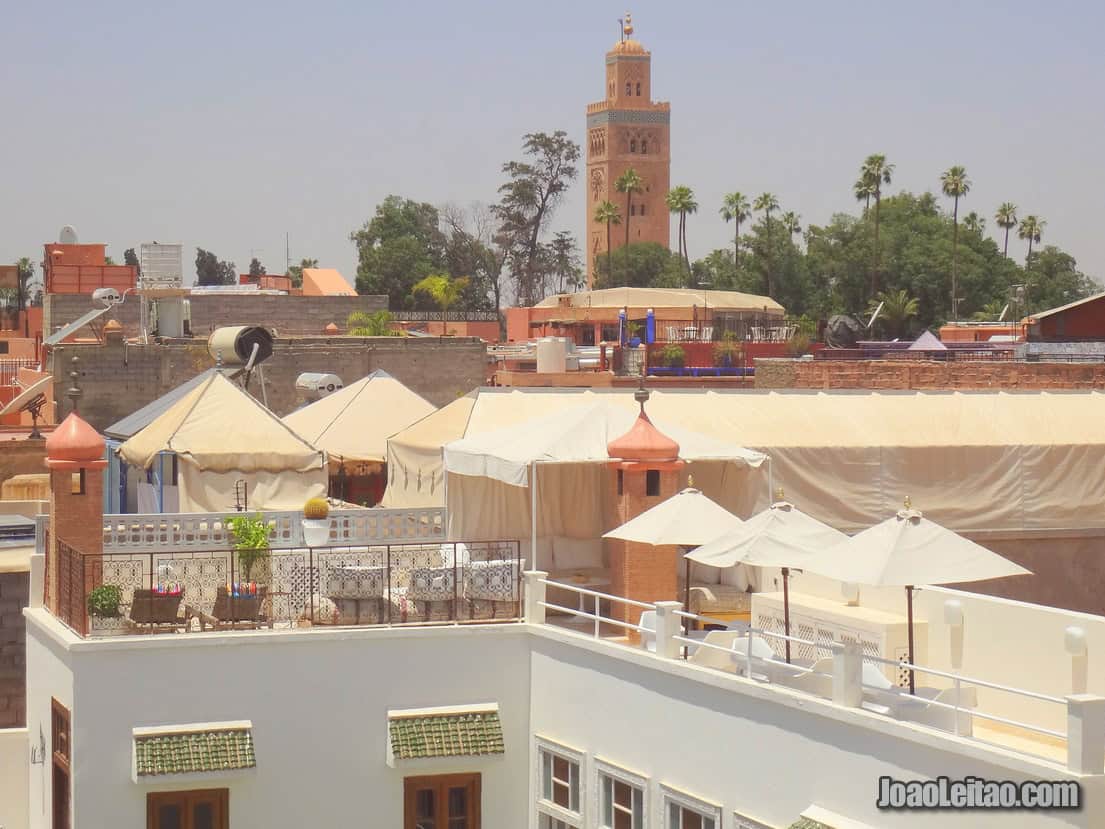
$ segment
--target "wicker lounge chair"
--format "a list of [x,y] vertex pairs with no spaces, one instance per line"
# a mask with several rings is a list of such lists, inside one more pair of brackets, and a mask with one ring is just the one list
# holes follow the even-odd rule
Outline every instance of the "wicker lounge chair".
[[184,625],[185,620],[181,613],[181,607],[184,596],[184,590],[174,594],[162,593],[149,589],[135,589],[126,623],[133,628],[137,628],[141,631],[176,630]]

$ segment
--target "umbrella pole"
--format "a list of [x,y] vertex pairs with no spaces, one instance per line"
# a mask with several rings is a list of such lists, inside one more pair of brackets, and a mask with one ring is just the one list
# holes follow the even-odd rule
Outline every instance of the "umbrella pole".
[[[689,613],[690,595],[690,586],[691,564],[690,559],[684,558],[685,564],[685,580],[684,603],[684,610]],[[690,627],[690,619],[685,616],[683,620],[684,634],[685,637],[689,637]]]
[[907,599],[908,633],[908,656],[910,665],[909,672],[909,689],[912,696],[915,692],[915,680],[914,671],[912,667],[914,663],[914,630],[913,607],[913,585],[905,587]]
[[789,568],[783,567],[781,571],[783,583],[784,615],[784,631],[787,638],[785,641],[785,658],[788,665],[791,661],[790,623],[789,608]]
[[536,461],[531,462],[530,479],[531,511],[531,552],[532,562],[531,566],[534,571],[538,570],[537,529],[537,485],[536,474],[537,466]]

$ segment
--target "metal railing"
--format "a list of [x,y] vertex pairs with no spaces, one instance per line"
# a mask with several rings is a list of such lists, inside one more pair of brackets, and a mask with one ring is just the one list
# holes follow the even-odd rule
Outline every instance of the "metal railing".
[[[683,660],[703,668],[738,674],[750,680],[778,686],[919,725],[984,743],[1010,747],[973,735],[973,719],[992,722],[1032,734],[1069,743],[1070,736],[1064,731],[978,708],[971,700],[970,688],[983,688],[1039,703],[1069,707],[1070,699],[997,683],[962,674],[861,653],[857,642],[811,640],[684,611],[679,602],[641,602],[548,579],[541,574],[530,573],[529,594],[532,598],[535,584],[543,590],[567,591],[579,596],[579,608],[538,599],[526,617],[544,622],[545,609],[589,620],[590,636],[618,645],[643,648],[662,658]],[[938,677],[947,687],[921,689],[917,695],[896,686],[864,680],[862,663]],[[828,653],[832,656],[806,664],[785,660],[778,655],[781,645],[771,648],[772,656],[756,655],[755,640],[811,647],[814,653]],[[651,614],[657,621],[654,627],[629,623],[602,613],[602,603],[618,603]],[[694,624],[734,633],[734,642],[722,644],[705,640],[708,631],[691,631]],[[640,638],[636,644],[633,636],[620,642],[602,631],[605,626],[626,630]],[[1022,753],[1054,760],[1054,753],[1029,751],[1021,740],[1014,748]],[[841,702],[849,697],[846,685],[851,684],[852,703]],[[702,654],[715,654],[715,660],[704,659]],[[833,670],[825,670],[824,662],[829,661]]]
[[[126,514],[105,515],[103,519],[104,551],[155,552],[168,550],[230,548],[235,541],[227,522],[235,513]],[[329,515],[331,544],[346,545],[443,540],[445,533],[445,508],[413,508],[409,509],[368,509],[332,510]],[[301,511],[262,511],[262,516],[270,528],[270,543],[274,549],[304,547]]]
[[18,374],[20,369],[36,369],[38,366],[38,360],[27,358],[2,358],[0,361],[0,386],[9,386],[18,385]]
[[[81,637],[172,631],[327,625],[355,626],[517,621],[521,616],[523,564],[518,541],[376,544],[276,549],[252,557],[231,549],[184,549],[141,552],[84,553],[58,538],[46,558],[47,608]],[[88,597],[105,585],[117,588],[118,607],[112,612],[92,616]],[[102,612],[105,594],[96,595]]]

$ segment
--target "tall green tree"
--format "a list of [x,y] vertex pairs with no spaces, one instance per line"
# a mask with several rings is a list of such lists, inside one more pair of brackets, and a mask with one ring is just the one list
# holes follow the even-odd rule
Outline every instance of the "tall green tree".
[[740,229],[742,224],[751,217],[751,206],[749,200],[739,190],[725,195],[720,213],[726,223],[733,221],[735,225],[734,234],[734,263],[739,268],[740,256]]
[[136,274],[140,275],[140,263],[139,259],[134,248],[127,248],[124,252],[124,264],[136,268]]
[[617,248],[610,257],[604,257],[597,265],[598,271],[595,278],[594,288],[625,287],[684,287],[686,282],[683,259],[663,245],[653,242],[639,242]]
[[580,262],[576,240],[569,231],[557,231],[554,236],[543,248],[543,256],[546,261],[545,268],[555,281],[557,293],[564,293],[565,289],[576,291],[585,283],[585,274]]
[[1021,221],[1018,230],[1018,238],[1028,241],[1028,249],[1026,257],[1026,268],[1031,260],[1033,243],[1040,244],[1043,232],[1046,222],[1035,215],[1030,214]]
[[414,285],[432,273],[442,273],[445,269],[446,236],[439,227],[440,217],[437,209],[431,204],[418,202],[390,194],[377,207],[374,216],[359,229],[352,232],[350,238],[357,248],[358,258],[356,289],[360,294],[384,294],[388,296],[389,308],[396,310],[413,308],[417,302],[413,290]]
[[606,235],[607,273],[613,274],[612,263],[612,225],[621,224],[621,216],[618,208],[612,201],[605,200],[596,206],[593,221],[598,224],[605,225]]
[[249,266],[249,275],[253,277],[258,277],[266,274],[267,273],[265,268],[258,258],[252,257]]
[[765,294],[773,297],[773,265],[771,252],[772,246],[771,241],[772,231],[771,212],[780,209],[779,201],[775,195],[769,192],[763,192],[755,201],[753,207],[755,211],[763,213],[766,226],[768,253],[765,280]]
[[802,233],[801,218],[795,211],[787,211],[781,215],[779,220],[781,227],[791,236]]
[[633,194],[642,192],[644,187],[643,180],[634,168],[629,167],[615,180],[615,191],[626,194],[625,231],[625,245],[630,244],[630,230],[631,218],[634,214],[632,207]]
[[197,285],[203,286],[234,285],[237,281],[237,270],[234,263],[218,259],[215,253],[197,247],[195,263],[197,278]]
[[996,223],[998,227],[1004,229],[1003,256],[1007,257],[1007,253],[1009,236],[1010,231],[1017,226],[1017,206],[1011,202],[1004,202],[998,207],[994,217]]
[[993,321],[997,321],[1005,307],[1005,303],[1000,300],[992,300],[971,315],[973,320],[982,322]]
[[467,277],[452,278],[447,274],[431,274],[416,283],[413,289],[413,293],[422,295],[427,298],[441,310],[446,313],[459,301],[469,281]]
[[496,235],[508,251],[517,299],[521,305],[533,305],[544,297],[552,276],[541,268],[549,261],[542,251],[541,238],[569,186],[577,178],[580,148],[563,130],[550,134],[540,132],[524,135],[522,148],[525,160],[508,162],[501,167],[508,180],[499,188],[500,202],[492,208],[500,222]]
[[[35,274],[35,265],[29,257],[22,257],[16,262],[17,272],[16,301],[18,311],[25,312],[31,295],[30,286]],[[24,337],[29,336],[29,321],[24,313]]]
[[964,166],[954,165],[944,172],[941,177],[941,184],[943,195],[953,199],[953,225],[954,229],[953,244],[952,269],[951,308],[953,319],[958,319],[958,241],[959,237],[958,204],[959,200],[969,192],[971,184]]
[[684,185],[680,185],[671,189],[666,196],[666,203],[670,212],[679,216],[679,224],[678,229],[680,253],[686,266],[686,273],[689,280],[691,271],[686,238],[686,216],[695,213],[698,208],[698,204],[690,187]]
[[873,297],[878,290],[881,261],[880,230],[881,208],[881,197],[882,185],[890,185],[895,166],[887,162],[885,154],[872,154],[867,157],[863,163],[860,174],[860,182],[863,182],[867,191],[875,200],[874,230],[875,236],[874,244],[875,250],[875,259],[871,277],[871,293]]
[[865,176],[861,169],[861,174],[853,186],[853,193],[857,201],[864,202],[864,213],[866,214],[870,208],[870,201],[875,192],[875,187],[871,180]]

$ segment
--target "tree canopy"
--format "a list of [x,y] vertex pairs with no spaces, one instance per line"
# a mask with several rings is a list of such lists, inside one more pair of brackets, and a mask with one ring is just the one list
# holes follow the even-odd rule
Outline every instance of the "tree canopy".
[[237,270],[234,263],[218,259],[217,255],[212,252],[197,247],[195,263],[197,278],[197,285],[203,286],[234,285],[237,281]]

